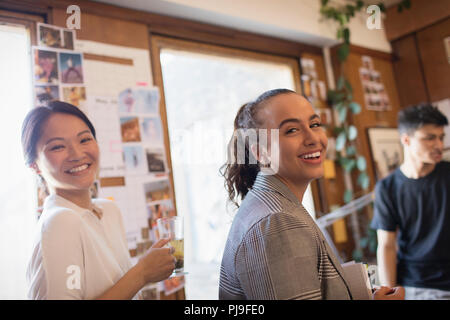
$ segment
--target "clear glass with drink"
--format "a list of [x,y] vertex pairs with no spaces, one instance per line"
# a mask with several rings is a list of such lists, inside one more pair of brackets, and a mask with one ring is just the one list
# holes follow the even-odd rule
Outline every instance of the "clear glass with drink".
[[171,217],[161,218],[157,220],[158,233],[160,238],[170,238],[169,245],[175,249],[174,256],[176,259],[174,274],[171,276],[185,274],[184,269],[184,233],[183,218],[178,216]]

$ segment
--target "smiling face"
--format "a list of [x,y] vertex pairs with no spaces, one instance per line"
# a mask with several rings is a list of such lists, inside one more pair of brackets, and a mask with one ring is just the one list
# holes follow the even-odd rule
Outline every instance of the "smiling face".
[[41,136],[37,144],[37,158],[32,167],[43,176],[50,190],[57,194],[68,191],[84,191],[88,190],[95,180],[99,167],[99,150],[97,142],[86,124],[79,118],[70,114],[58,113],[53,113],[46,122]]
[[297,94],[291,93],[279,95],[269,99],[258,115],[259,120],[263,123],[262,127],[269,129],[279,129],[279,142],[274,144],[269,144],[268,154],[273,153],[277,148],[279,152],[278,175],[283,179],[294,185],[306,187],[309,182],[315,179],[320,178],[323,174],[323,161],[325,156],[327,145],[327,138],[325,132],[321,126],[320,117],[315,113],[313,108],[309,102],[303,97]]

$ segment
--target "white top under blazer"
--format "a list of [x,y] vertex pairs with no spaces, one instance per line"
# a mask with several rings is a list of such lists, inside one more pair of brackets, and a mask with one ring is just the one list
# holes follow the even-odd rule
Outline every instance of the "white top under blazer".
[[45,199],[43,212],[37,224],[37,230],[34,241],[32,255],[27,268],[27,280],[29,287],[28,298],[57,300],[62,299],[93,299],[99,296],[114,285],[132,266],[125,236],[125,231],[120,211],[113,201],[102,199],[93,199],[94,205],[102,209],[103,213],[101,219],[87,209],[82,208],[58,195],[50,195]]

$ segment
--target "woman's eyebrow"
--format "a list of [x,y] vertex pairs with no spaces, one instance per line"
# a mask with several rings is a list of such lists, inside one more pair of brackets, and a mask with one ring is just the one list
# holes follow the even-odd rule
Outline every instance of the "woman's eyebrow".
[[[279,128],[280,128],[286,123],[291,122],[300,123],[301,121],[299,119],[295,118],[289,118],[281,121],[278,127]],[[314,115],[310,116],[309,121],[311,121],[317,118],[318,119],[320,119],[320,116],[317,114],[312,114]]]
[[64,139],[60,137],[54,137],[46,141],[45,145],[46,145],[55,140],[60,140],[64,141]]
[[91,133],[91,131],[89,130],[85,130],[81,132],[76,135],[79,136],[86,133]]
[[[54,137],[47,140],[48,141],[44,144],[46,145],[55,140],[60,140],[64,141],[64,138],[60,137]],[[77,134],[77,136],[80,136],[86,133],[91,133],[91,131],[89,130],[85,130]]]

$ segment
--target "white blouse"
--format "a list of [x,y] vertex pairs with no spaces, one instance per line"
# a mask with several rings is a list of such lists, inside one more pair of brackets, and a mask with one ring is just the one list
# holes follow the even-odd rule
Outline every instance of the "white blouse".
[[37,225],[38,228],[35,237],[32,254],[27,271],[27,279],[29,286],[28,299],[93,299],[99,296],[114,285],[132,266],[127,245],[122,218],[119,209],[112,201],[104,199],[96,199],[92,202],[104,212],[100,219],[89,210],[80,207],[58,195],[51,195],[44,201],[44,209]]

